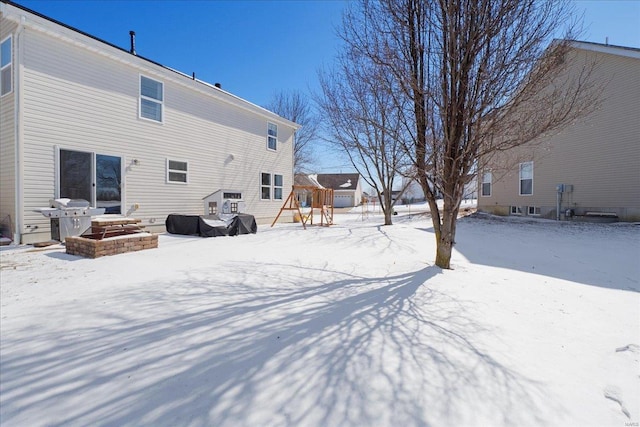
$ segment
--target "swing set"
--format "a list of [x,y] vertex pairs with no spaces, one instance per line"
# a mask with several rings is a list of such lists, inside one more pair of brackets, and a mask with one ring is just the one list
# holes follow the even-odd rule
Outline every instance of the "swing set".
[[[291,192],[271,225],[273,227],[284,210],[296,211],[302,225],[305,230],[307,222],[313,226],[314,215],[319,215],[320,219],[319,226],[328,226],[333,225],[334,209],[333,205],[334,195],[334,190],[320,187],[304,185],[293,185]],[[310,210],[306,214],[302,211],[299,199],[299,196],[307,196],[307,201],[310,195]],[[296,218],[296,213],[293,217]]]

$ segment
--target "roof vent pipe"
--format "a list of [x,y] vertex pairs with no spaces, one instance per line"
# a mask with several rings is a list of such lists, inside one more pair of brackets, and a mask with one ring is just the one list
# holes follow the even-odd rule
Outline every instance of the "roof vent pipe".
[[135,44],[135,31],[131,31],[129,32],[130,36],[130,52],[131,54],[136,55]]
[[217,88],[221,88],[221,84],[220,83],[216,83],[213,85]]

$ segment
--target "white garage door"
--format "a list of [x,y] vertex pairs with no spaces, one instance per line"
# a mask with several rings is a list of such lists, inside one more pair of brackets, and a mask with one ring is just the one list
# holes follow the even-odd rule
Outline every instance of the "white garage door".
[[343,207],[352,207],[354,206],[353,195],[334,195],[334,207],[338,208]]

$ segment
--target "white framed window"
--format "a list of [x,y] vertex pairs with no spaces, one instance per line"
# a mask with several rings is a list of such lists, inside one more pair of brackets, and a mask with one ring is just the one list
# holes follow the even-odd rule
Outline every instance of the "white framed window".
[[511,206],[510,209],[510,214],[513,215],[522,215],[522,208],[519,206]]
[[269,122],[268,124],[267,139],[267,148],[270,150],[274,150],[274,152],[277,148],[277,136],[278,132],[277,125]]
[[223,192],[223,199],[234,199],[241,200],[242,198],[242,193],[238,192]]
[[283,200],[283,175],[279,174],[264,173],[264,171],[261,175],[260,188],[261,196],[261,200]]
[[540,216],[541,214],[540,207],[530,206],[528,208],[528,212],[527,214],[531,216]]
[[484,172],[482,176],[481,195],[483,197],[487,197],[491,196],[492,174],[491,172]]
[[179,183],[184,184],[188,183],[188,162],[179,160],[166,159],[166,179],[167,183]]
[[529,162],[519,163],[519,195],[533,195],[533,161]]
[[163,83],[141,75],[140,78],[140,86],[139,117],[150,120],[162,123],[163,121],[164,87]]
[[271,198],[271,174],[269,173],[261,173],[261,200],[270,200]]
[[0,43],[0,96],[8,94],[12,91],[13,82],[12,73],[12,38],[10,35]]
[[274,174],[273,177],[273,191],[274,199],[277,200],[282,200],[283,198],[283,176],[278,174]]

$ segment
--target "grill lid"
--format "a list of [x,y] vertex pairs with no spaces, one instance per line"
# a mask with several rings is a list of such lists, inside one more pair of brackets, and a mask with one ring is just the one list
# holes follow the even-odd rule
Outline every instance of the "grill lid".
[[50,202],[51,206],[59,209],[72,208],[88,208],[90,205],[89,201],[82,199],[77,199],[61,198],[59,199],[51,199]]

